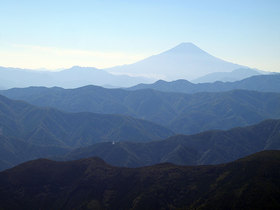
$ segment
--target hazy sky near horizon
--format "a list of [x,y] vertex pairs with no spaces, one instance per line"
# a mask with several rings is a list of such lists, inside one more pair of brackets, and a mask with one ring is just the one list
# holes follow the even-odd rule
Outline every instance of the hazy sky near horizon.
[[45,68],[49,69],[66,68],[76,65],[102,68],[132,63],[144,58],[167,50],[183,42],[191,42],[211,54],[222,59],[254,68],[271,71],[280,71],[280,0],[157,0],[50,0],[46,1],[38,0],[0,0],[0,66],[28,68]]

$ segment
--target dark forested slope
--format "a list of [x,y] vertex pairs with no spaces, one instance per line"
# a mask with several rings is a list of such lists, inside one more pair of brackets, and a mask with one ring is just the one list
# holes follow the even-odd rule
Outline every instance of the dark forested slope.
[[170,164],[162,164],[148,167],[132,169],[112,167],[101,160],[94,158],[65,162],[57,162],[43,159],[27,162],[16,167],[0,173],[0,209],[7,209],[185,209],[280,209],[280,151],[264,151],[225,165],[209,166],[178,166]]

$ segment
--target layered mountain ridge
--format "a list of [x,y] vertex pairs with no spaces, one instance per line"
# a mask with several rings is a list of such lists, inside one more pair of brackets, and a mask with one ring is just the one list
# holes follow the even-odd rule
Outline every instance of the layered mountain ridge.
[[[132,64],[104,69],[77,66],[57,72],[41,71],[0,67],[0,90],[0,105],[0,209],[173,209],[280,209],[280,74],[270,74],[226,61],[215,57],[191,43],[183,43],[171,49]],[[210,81],[214,83],[198,83],[202,81]]]
[[13,99],[24,100],[37,106],[47,106],[52,107],[69,112],[90,112],[104,114],[116,114],[127,115],[141,119],[151,121],[160,125],[167,127],[176,133],[191,134],[213,129],[228,129],[239,126],[252,125],[266,119],[280,119],[280,93],[271,93],[242,90],[232,90],[228,92],[214,92],[212,93],[202,92],[194,94],[170,93],[147,89],[131,91],[120,89],[109,89],[93,86],[86,86],[80,88],[72,89],[33,87],[21,89],[12,89],[0,92],[2,94]]
[[21,162],[40,157],[46,157],[58,155],[62,155],[71,149],[87,145],[91,145],[97,142],[104,141],[147,141],[163,139],[174,134],[171,130],[153,123],[126,116],[116,115],[109,115],[89,113],[67,113],[51,108],[39,108],[31,105],[24,102],[11,100],[3,96],[0,96],[0,161],[0,170],[12,166]]

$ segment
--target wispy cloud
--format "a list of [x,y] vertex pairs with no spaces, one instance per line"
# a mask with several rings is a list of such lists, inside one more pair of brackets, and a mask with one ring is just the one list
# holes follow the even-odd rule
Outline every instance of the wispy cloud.
[[62,56],[60,55],[69,56],[87,56],[104,58],[123,59],[139,59],[139,58],[144,55],[133,55],[125,53],[119,52],[107,52],[93,51],[87,50],[69,49],[61,48],[46,46],[26,45],[18,44],[12,44],[13,47],[18,48],[23,48],[39,52],[48,53],[55,55]]
[[0,50],[0,55],[7,63],[12,62],[13,65],[18,67],[33,68],[48,68],[53,69],[65,67],[69,67],[74,65],[89,66],[100,68],[104,68],[119,65],[127,64],[135,62],[146,57],[146,55],[132,54],[121,52],[105,52],[86,50],[61,48],[49,46],[28,45],[18,44],[12,44],[10,49],[8,51]]

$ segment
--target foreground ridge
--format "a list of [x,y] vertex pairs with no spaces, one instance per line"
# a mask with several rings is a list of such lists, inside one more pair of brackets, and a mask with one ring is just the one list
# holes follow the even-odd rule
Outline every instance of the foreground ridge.
[[108,165],[99,158],[91,158],[66,162],[58,162],[42,159],[28,162],[0,173],[0,208],[5,209],[177,209],[182,208],[195,209],[276,209],[280,207],[279,193],[280,189],[280,151],[263,151],[227,164],[212,166],[179,166],[165,163],[148,167],[136,168],[119,168]]

